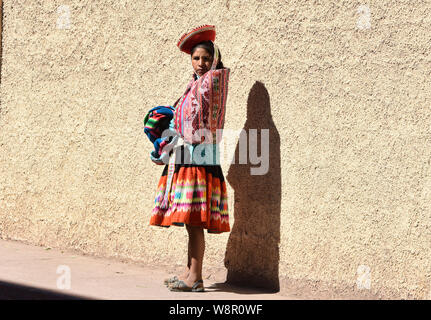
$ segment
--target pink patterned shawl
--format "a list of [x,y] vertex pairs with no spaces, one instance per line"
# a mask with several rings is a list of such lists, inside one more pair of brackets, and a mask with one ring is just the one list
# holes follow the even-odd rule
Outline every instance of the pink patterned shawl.
[[214,69],[218,61],[218,54],[216,54],[211,69],[198,79],[190,81],[184,94],[176,103],[174,117],[175,129],[186,142],[191,144],[208,143],[212,144],[219,143],[222,137],[221,133],[216,136],[216,129],[223,129],[230,69]]

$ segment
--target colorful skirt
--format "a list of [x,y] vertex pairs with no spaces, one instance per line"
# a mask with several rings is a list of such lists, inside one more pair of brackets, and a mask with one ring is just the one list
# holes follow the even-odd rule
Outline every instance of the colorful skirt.
[[[161,205],[167,184],[168,172],[168,165],[165,166],[158,184],[155,200],[155,206],[152,212],[150,223],[152,225],[164,227],[189,225],[202,227],[206,229],[208,233],[221,233],[230,231],[228,210],[228,203],[226,185],[221,166],[216,165],[175,164],[175,168],[171,185],[171,189],[169,195],[169,207],[166,209],[161,208]],[[181,147],[182,157],[185,149]]]

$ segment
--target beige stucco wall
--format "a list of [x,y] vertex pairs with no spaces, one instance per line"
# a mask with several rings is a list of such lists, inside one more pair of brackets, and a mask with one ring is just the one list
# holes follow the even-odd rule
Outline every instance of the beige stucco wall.
[[[5,0],[3,6],[3,50],[1,78],[0,143],[0,237],[46,246],[76,249],[84,253],[128,259],[155,265],[179,265],[185,262],[187,239],[184,228],[159,229],[148,225],[157,182],[163,168],[153,165],[148,155],[152,147],[144,134],[142,121],[146,111],[153,106],[173,103],[184,90],[191,71],[188,57],[177,51],[176,42],[183,33],[198,25],[216,24],[217,40],[225,65],[232,68],[225,126],[230,129],[270,128],[270,170],[266,176],[250,176],[250,165],[222,165],[228,184],[232,232],[220,235],[206,235],[205,272],[227,268],[228,280],[268,285],[282,291],[310,292],[321,297],[344,297],[348,296],[422,299],[431,297],[431,271],[430,84],[431,3],[414,1],[256,1],[170,1],[43,1]],[[357,284],[369,276],[371,288],[359,290]],[[358,12],[360,4],[370,8],[369,20],[366,11]],[[57,11],[61,5],[69,6],[69,21],[66,11]]]

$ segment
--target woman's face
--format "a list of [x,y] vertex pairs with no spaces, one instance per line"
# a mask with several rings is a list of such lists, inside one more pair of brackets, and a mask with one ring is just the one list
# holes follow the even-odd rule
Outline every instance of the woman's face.
[[192,58],[192,65],[194,70],[197,75],[201,76],[211,69],[211,65],[212,67],[213,58],[208,52],[208,51],[203,48],[196,48],[192,55],[191,60]]

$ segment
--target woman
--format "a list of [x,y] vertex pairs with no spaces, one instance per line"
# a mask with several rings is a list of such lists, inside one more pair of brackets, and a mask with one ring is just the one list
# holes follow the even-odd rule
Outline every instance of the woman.
[[226,186],[221,166],[219,162],[218,145],[221,138],[221,133],[219,129],[223,128],[229,76],[230,69],[224,68],[219,50],[213,42],[215,38],[215,27],[206,25],[195,29],[188,33],[183,35],[177,45],[181,51],[190,54],[192,67],[194,72],[193,78],[189,83],[184,94],[180,97],[174,105],[175,111],[170,128],[175,130],[180,138],[163,172],[158,184],[156,199],[150,222],[151,225],[168,227],[172,225],[181,226],[185,225],[189,236],[187,265],[183,274],[164,281],[171,291],[192,291],[197,292],[204,291],[202,276],[202,267],[205,247],[204,228],[210,233],[220,233],[230,231],[228,215]]

